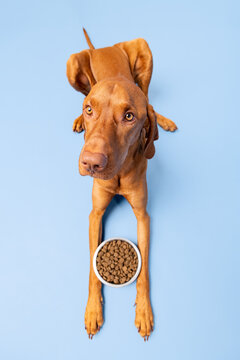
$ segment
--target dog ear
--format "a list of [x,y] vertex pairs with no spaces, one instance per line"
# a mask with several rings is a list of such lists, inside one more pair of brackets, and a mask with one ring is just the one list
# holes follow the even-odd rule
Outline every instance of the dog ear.
[[69,83],[78,91],[79,91],[86,95],[90,92],[91,88],[96,82],[96,81],[93,75],[90,63],[90,54],[91,50],[84,50],[79,53],[71,55],[67,62],[67,69],[66,73],[68,78]]
[[152,74],[153,62],[152,58],[152,54],[147,42],[143,38],[139,38],[134,40],[123,42],[114,45],[117,46],[126,54],[129,60],[130,67],[132,75],[134,79],[135,83],[137,83],[146,96],[148,97],[148,89]]
[[148,104],[147,109],[147,118],[146,122],[144,126],[145,131],[147,140],[145,144],[144,152],[144,156],[148,159],[150,159],[154,156],[155,152],[155,150],[154,141],[158,139],[158,132],[156,116],[153,108],[152,105]]

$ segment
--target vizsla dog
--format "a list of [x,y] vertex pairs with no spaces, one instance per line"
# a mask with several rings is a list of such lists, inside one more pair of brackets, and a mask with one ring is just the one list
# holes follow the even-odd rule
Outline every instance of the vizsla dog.
[[84,100],[82,113],[74,122],[72,131],[80,132],[85,131],[84,135],[85,143],[81,151],[79,161],[79,171],[81,175],[89,175],[93,177],[92,201],[93,207],[89,217],[90,264],[89,287],[89,293],[85,316],[85,327],[90,339],[98,332],[103,323],[101,284],[94,272],[92,263],[94,253],[101,241],[102,233],[102,217],[107,207],[116,193],[122,195],[129,201],[137,220],[137,235],[138,245],[142,258],[142,267],[137,282],[136,309],[135,324],[141,336],[146,340],[153,329],[153,317],[149,293],[149,280],[148,265],[150,230],[150,219],[146,210],[147,202],[147,184],[146,180],[147,160],[152,158],[155,152],[154,141],[158,139],[157,123],[165,130],[175,131],[177,127],[172,121],[155,112],[153,108],[148,101],[148,89],[153,69],[152,55],[147,42],[141,38],[115,44],[114,46],[97,49],[94,48],[84,28],[83,30],[90,49],[71,55],[67,63],[67,76],[71,85],[86,96]]

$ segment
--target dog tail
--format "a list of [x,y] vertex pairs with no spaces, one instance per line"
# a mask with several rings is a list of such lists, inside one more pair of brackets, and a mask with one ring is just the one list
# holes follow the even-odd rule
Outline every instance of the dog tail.
[[83,31],[88,45],[90,49],[95,49],[89,37],[87,32],[83,26]]

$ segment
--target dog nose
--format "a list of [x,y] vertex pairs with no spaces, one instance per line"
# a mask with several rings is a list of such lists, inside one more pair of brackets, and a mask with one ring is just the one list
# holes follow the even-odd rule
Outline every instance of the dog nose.
[[88,171],[92,173],[96,172],[101,171],[106,167],[107,163],[107,156],[101,153],[93,153],[88,151],[84,151],[82,155],[81,163],[84,168]]

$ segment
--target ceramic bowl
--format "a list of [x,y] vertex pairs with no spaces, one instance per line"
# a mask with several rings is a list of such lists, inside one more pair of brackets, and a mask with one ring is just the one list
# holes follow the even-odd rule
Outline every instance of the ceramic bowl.
[[[93,265],[94,271],[99,280],[104,284],[109,286],[117,288],[129,285],[130,284],[136,280],[140,272],[141,268],[141,255],[139,250],[137,246],[131,241],[125,238],[118,238],[114,237],[116,238],[111,238],[104,241],[98,246],[94,254],[93,259]],[[99,273],[97,269],[97,266],[96,261],[98,253],[105,244],[114,240],[117,240],[124,241],[128,243],[133,247],[137,254],[138,258],[138,266],[136,272],[132,278],[127,282],[122,284],[116,284],[110,283],[104,280]]]

